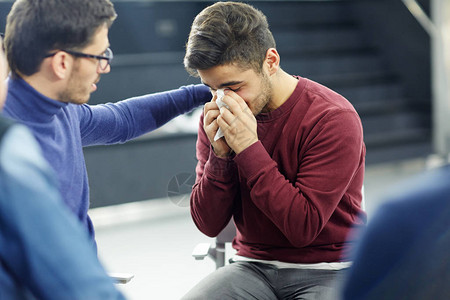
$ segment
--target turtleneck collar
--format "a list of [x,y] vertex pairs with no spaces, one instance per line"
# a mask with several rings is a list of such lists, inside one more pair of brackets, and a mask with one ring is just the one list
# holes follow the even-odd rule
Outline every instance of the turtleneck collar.
[[5,108],[9,107],[13,112],[13,114],[20,115],[23,121],[36,122],[48,122],[52,120],[54,116],[60,112],[69,103],[64,103],[47,97],[36,90],[24,80],[21,78],[16,79],[8,78],[7,82],[8,86],[8,91],[7,104]]

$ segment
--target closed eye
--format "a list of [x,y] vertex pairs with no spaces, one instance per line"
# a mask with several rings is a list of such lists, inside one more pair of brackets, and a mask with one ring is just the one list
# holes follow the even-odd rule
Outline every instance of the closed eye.
[[[230,90],[234,92],[236,92],[240,90],[241,88],[242,87],[235,88],[231,88],[227,87],[223,89],[226,90]],[[212,93],[214,93],[218,90],[216,89],[214,89],[210,87],[211,88],[209,88]]]
[[226,88],[234,92],[236,92],[240,90],[242,88],[240,87],[236,88]]

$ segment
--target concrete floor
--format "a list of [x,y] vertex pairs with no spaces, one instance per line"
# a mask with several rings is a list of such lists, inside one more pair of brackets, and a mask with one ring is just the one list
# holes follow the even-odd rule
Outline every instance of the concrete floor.
[[[208,258],[203,261],[195,261],[191,256],[192,249],[200,242],[213,242],[213,239],[206,237],[197,230],[190,217],[188,208],[176,205],[174,199],[158,199],[110,207],[93,209],[90,213],[95,225],[99,252],[99,256],[109,272],[133,273],[135,277],[127,284],[118,286],[130,300],[158,299],[178,299],[206,275],[213,271],[215,267],[213,261]],[[427,166],[426,161],[422,159],[370,166],[366,168],[365,186],[366,210],[369,218],[383,200],[384,195],[394,188],[397,183],[424,170]],[[182,196],[178,203],[186,203],[188,196]]]

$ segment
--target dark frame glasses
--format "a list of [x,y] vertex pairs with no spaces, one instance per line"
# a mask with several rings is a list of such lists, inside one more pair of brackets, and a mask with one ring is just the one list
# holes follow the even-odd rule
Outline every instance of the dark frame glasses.
[[[106,70],[106,69],[111,62],[113,58],[113,53],[111,49],[107,48],[105,51],[103,56],[88,54],[80,52],[69,50],[62,49],[59,51],[63,51],[72,55],[76,57],[89,58],[93,58],[98,60],[99,61],[99,65],[101,70]],[[53,56],[58,52],[54,52],[56,53],[46,54],[45,58]]]

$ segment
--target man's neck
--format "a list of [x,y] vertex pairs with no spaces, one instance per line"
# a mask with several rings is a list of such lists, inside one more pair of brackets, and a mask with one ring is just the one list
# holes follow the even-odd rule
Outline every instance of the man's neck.
[[272,81],[272,96],[271,100],[266,107],[267,111],[272,111],[280,107],[283,103],[287,101],[294,91],[298,83],[298,79],[280,69],[274,77]]
[[37,91],[41,94],[45,96],[54,100],[59,101],[59,94],[61,83],[47,76],[41,72],[38,72],[30,76],[19,75],[21,78]]

